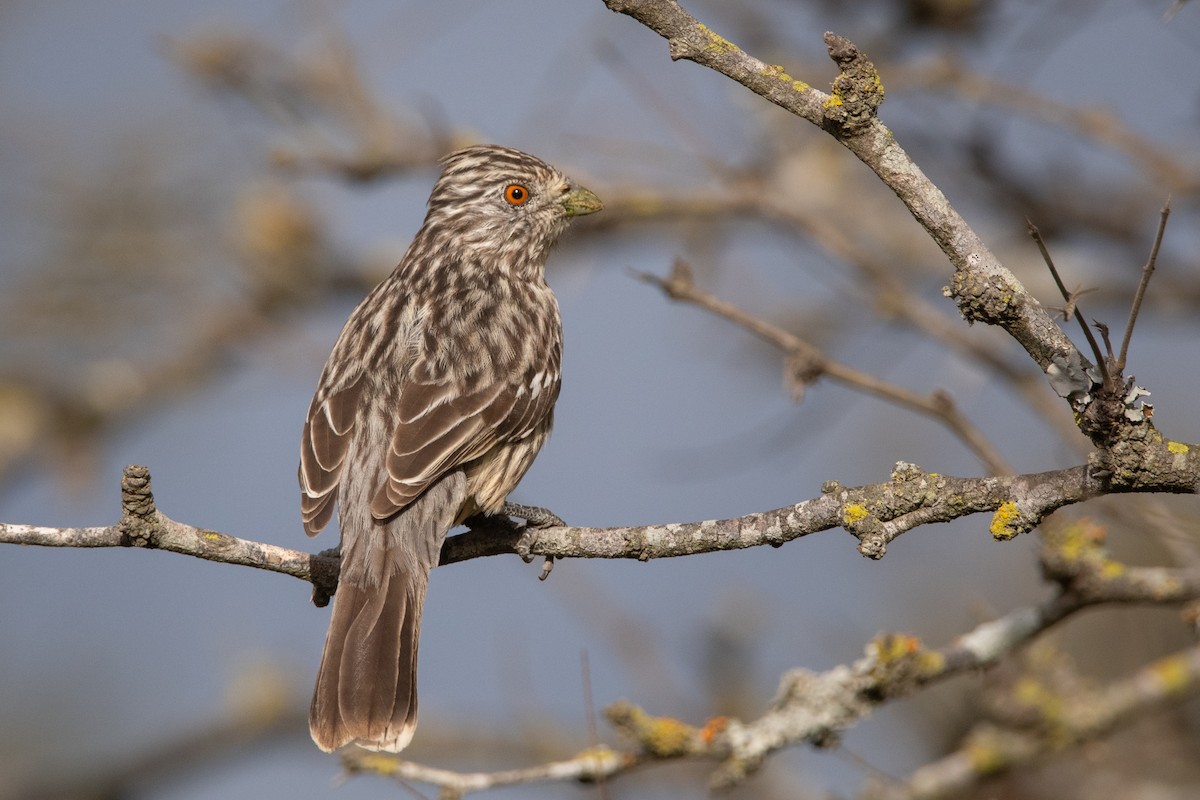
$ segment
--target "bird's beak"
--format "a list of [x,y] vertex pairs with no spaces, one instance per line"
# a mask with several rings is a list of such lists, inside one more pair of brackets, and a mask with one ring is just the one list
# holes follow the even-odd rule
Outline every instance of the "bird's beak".
[[563,196],[560,202],[566,215],[570,217],[586,215],[600,211],[603,207],[601,200],[592,191],[580,186],[574,186],[568,193]]

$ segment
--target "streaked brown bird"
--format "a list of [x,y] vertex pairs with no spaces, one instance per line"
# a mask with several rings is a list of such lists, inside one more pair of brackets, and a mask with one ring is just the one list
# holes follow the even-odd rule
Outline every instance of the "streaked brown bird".
[[351,314],[324,368],[304,428],[299,475],[304,526],[310,537],[325,528],[337,504],[341,536],[340,578],[310,711],[310,730],[316,745],[328,752],[351,743],[370,749],[398,752],[410,742],[417,720],[416,670],[420,619],[429,576],[448,530],[474,514],[498,512],[547,439],[560,386],[561,324],[557,302],[546,282],[544,268],[549,251],[571,218],[601,210],[599,198],[539,159],[513,149],[479,145],[448,155],[430,197],[425,221],[398,266]]

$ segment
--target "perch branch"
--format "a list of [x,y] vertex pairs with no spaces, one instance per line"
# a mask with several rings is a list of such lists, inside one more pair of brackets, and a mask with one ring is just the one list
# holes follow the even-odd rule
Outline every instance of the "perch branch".
[[[488,518],[466,533],[446,538],[439,563],[443,565],[485,556],[513,553],[528,544],[528,554],[561,558],[635,558],[643,561],[766,545],[777,546],[804,536],[841,526],[858,539],[860,554],[881,559],[889,543],[913,527],[983,512],[994,512],[989,531],[1001,541],[1029,531],[1055,509],[1114,491],[1194,493],[1200,479],[1198,448],[1175,442],[1159,441],[1125,453],[1108,453],[1102,463],[1034,474],[978,478],[963,478],[925,472],[915,465],[899,462],[887,482],[848,488],[834,481],[825,482],[820,496],[776,509],[723,520],[606,528],[557,526],[527,531],[504,517]],[[158,510],[151,492],[149,469],[133,464],[125,469],[121,487],[122,514],[117,524],[94,527],[50,527],[0,522],[0,543],[57,547],[140,547],[165,550],[212,561],[243,565],[290,575],[312,583],[318,592],[333,593],[339,563],[335,554],[313,554],[244,539],[172,520]],[[1114,470],[1130,473],[1128,485],[1113,483]]]

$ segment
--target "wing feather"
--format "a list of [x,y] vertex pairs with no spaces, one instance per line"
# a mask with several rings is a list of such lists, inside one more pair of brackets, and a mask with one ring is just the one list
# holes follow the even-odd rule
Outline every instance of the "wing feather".
[[[507,381],[487,381],[482,387],[469,381],[417,379],[413,371],[405,370],[386,410],[392,425],[384,461],[385,475],[379,486],[370,487],[370,510],[375,519],[385,519],[401,511],[445,473],[478,458],[498,446],[529,437],[550,416],[559,391],[559,348],[555,346],[534,363],[514,364],[498,373],[514,376]],[[324,528],[332,518],[342,474],[359,419],[367,385],[372,383],[360,374],[331,391],[326,391],[324,381],[310,407],[303,435],[299,479],[302,492],[302,519],[310,537]],[[403,336],[404,341],[420,341],[410,336]]]
[[335,492],[350,444],[366,382],[357,377],[353,383],[322,398],[322,392],[318,391],[310,406],[302,438],[301,455],[298,477],[302,492],[301,503],[302,517],[307,535],[314,536],[330,522],[334,508]]
[[498,425],[512,410],[512,393],[499,386],[488,387],[472,393],[452,397],[447,394],[443,385],[409,384],[401,393],[401,418],[408,418],[408,422],[397,425],[393,433],[386,461],[387,479],[373,497],[371,511],[376,518],[385,518],[400,510],[448,471],[483,454],[498,443]]

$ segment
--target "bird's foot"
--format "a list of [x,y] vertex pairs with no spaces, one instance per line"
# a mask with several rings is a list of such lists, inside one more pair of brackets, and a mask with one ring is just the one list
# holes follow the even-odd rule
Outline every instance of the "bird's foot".
[[[562,519],[546,508],[516,504],[506,502],[500,512],[508,516],[516,516],[527,521],[515,546],[516,552],[527,563],[531,563],[535,557],[530,551],[537,538],[537,534],[542,528],[561,527],[567,525]],[[553,569],[554,556],[546,556],[538,580],[545,580]]]
[[530,527],[538,528],[565,527],[567,523],[558,516],[545,507],[529,506],[507,502],[501,508],[500,513],[510,516],[515,516],[525,520]]
[[[322,608],[328,606],[331,598],[336,591],[339,575],[339,569],[334,569],[330,574],[322,573],[318,574],[315,569],[312,580],[313,586],[311,600],[315,607]],[[340,546],[322,551],[316,554],[316,558],[340,560]]]

